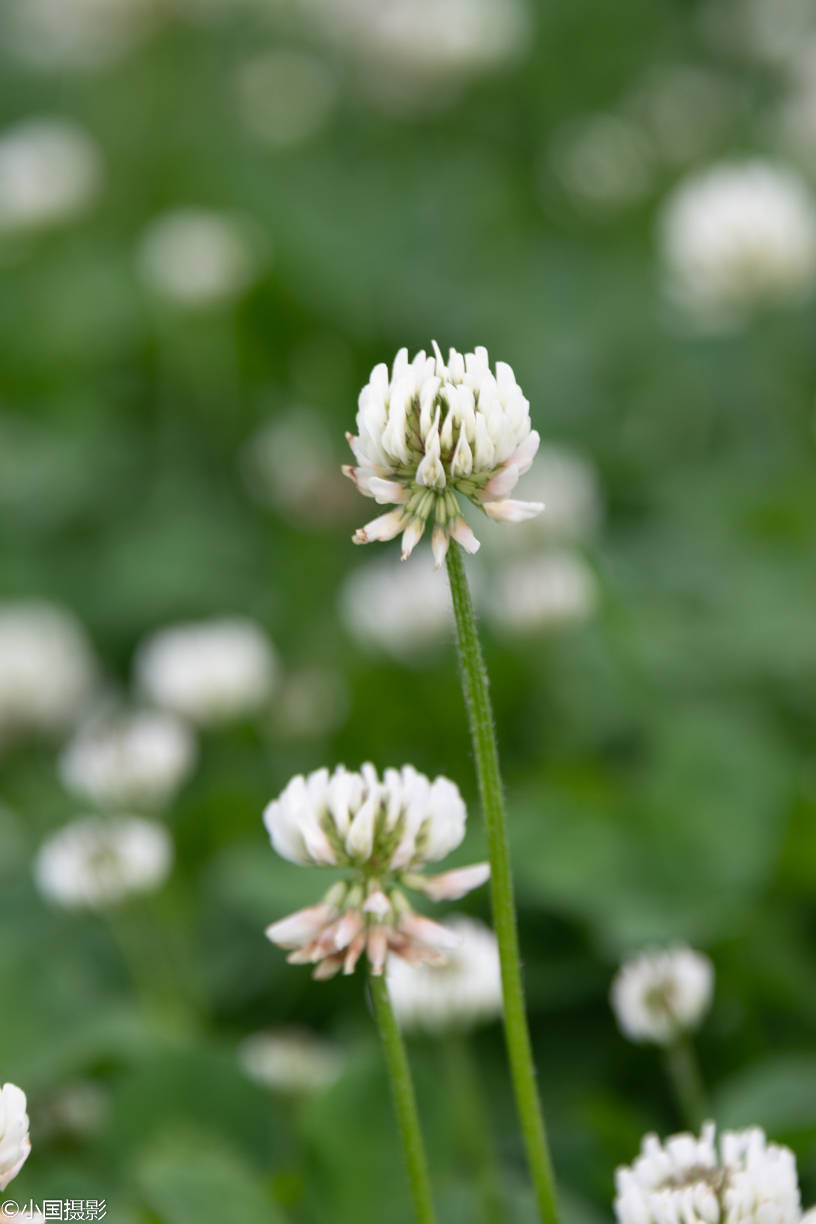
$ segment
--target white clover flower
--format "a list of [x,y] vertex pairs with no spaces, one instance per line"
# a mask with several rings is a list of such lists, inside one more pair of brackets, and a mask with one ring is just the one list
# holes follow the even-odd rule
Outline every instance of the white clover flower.
[[586,620],[595,610],[597,603],[597,584],[592,570],[578,554],[559,550],[552,550],[538,555],[510,561],[501,567],[498,578],[489,593],[488,607],[492,620],[503,629],[521,633]]
[[37,601],[0,604],[0,743],[23,734],[56,732],[66,727],[78,716],[89,699],[96,679],[96,666],[89,642],[81,626],[71,614],[57,605]]
[[610,996],[614,1013],[624,1035],[635,1041],[649,1041],[664,1045],[672,1043],[679,1035],[697,1027],[710,1006],[714,982],[713,966],[706,956],[685,946],[678,946],[661,950],[647,951],[625,962],[613,981]]
[[19,1173],[30,1152],[29,1124],[26,1095],[20,1088],[11,1083],[5,1083],[0,1090],[0,1194],[4,1191],[13,1178]]
[[321,59],[304,51],[276,49],[251,58],[240,66],[237,81],[238,101],[246,127],[259,141],[272,150],[283,150],[302,145],[319,132],[327,123],[336,100],[337,88],[332,72]]
[[338,458],[333,437],[319,414],[307,408],[295,407],[264,424],[249,440],[241,453],[241,469],[250,492],[257,501],[300,523],[306,522],[315,526],[336,529],[338,518],[350,515],[354,499],[352,492],[338,474]]
[[278,672],[277,655],[262,628],[243,616],[179,624],[157,631],[138,648],[135,659],[136,681],[139,689],[154,703],[200,725],[214,725],[256,713],[267,704],[275,685]]
[[492,930],[479,921],[459,915],[442,924],[459,938],[459,944],[442,963],[412,965],[401,959],[389,958],[386,969],[388,987],[397,1020],[401,1028],[437,1032],[466,1029],[500,1016],[503,1008],[499,955],[496,937]]
[[732,324],[754,306],[798,300],[812,288],[816,274],[816,208],[806,185],[789,169],[759,160],[744,163],[717,165],[680,183],[663,206],[659,224],[659,240],[668,294],[704,327],[716,328]]
[[420,557],[410,568],[403,567],[396,557],[385,556],[356,568],[346,576],[339,596],[340,612],[345,625],[354,638],[367,647],[373,645],[400,660],[407,660],[450,637],[451,630],[451,612],[450,597],[446,582],[433,568],[431,558]]
[[463,840],[467,813],[456,784],[441,776],[432,782],[410,765],[384,771],[382,781],[373,766],[366,763],[358,773],[339,767],[331,774],[326,768],[292,779],[279,798],[268,804],[263,816],[273,846],[281,856],[297,864],[346,868],[349,878],[332,886],[320,903],[297,912],[267,927],[266,936],[280,947],[290,949],[289,962],[315,964],[315,978],[329,978],[340,970],[350,975],[365,951],[374,974],[381,975],[389,951],[413,963],[438,960],[458,946],[458,938],[439,924],[414,912],[403,891],[403,887],[423,892],[433,900],[457,899],[486,881],[490,867],[483,863],[433,876],[419,874],[426,863],[442,859]]
[[152,891],[164,883],[170,872],[173,858],[172,839],[163,825],[139,817],[123,815],[112,817],[87,817],[75,820],[53,833],[41,846],[36,857],[34,870],[36,882],[44,897],[66,908],[103,908],[121,901],[134,894]]
[[804,1213],[799,1224],[816,1224],[816,1207],[812,1207],[808,1211]]
[[138,261],[143,280],[156,294],[181,307],[193,309],[219,306],[239,298],[250,286],[256,275],[256,254],[246,226],[230,216],[202,208],[187,207],[170,211],[155,218],[145,230],[138,248]]
[[619,1224],[800,1224],[800,1197],[794,1153],[784,1147],[767,1143],[764,1132],[757,1127],[739,1132],[724,1132],[716,1146],[714,1123],[706,1123],[699,1139],[691,1134],[678,1134],[661,1143],[656,1135],[646,1135],[640,1155],[631,1166],[617,1168],[615,1212]]
[[433,525],[432,550],[437,567],[444,560],[451,537],[471,553],[477,551],[479,543],[461,516],[456,494],[461,493],[493,519],[503,522],[522,522],[543,510],[540,504],[513,500],[508,497],[521,475],[529,470],[539,445],[539,435],[530,426],[529,406],[508,364],[497,362],[495,375],[490,368],[485,347],[464,355],[451,348],[446,365],[435,341],[433,357],[421,351],[409,362],[407,349],[399,350],[390,374],[385,363],[376,366],[360,395],[357,417],[358,436],[346,435],[359,466],[343,468],[360,492],[382,504],[395,503],[398,508],[371,521],[355,533],[354,543],[389,540],[402,532],[402,557],[407,558],[421,538],[430,519]]
[[386,108],[400,110],[429,109],[450,101],[467,78],[490,70],[520,55],[527,44],[530,24],[528,7],[524,0],[504,0],[499,6],[488,0],[302,0],[307,11],[311,12],[319,28],[360,64],[360,86]]
[[83,727],[64,749],[59,762],[60,775],[65,786],[82,798],[106,807],[158,806],[170,799],[192,771],[198,753],[195,737],[187,725],[173,715],[164,711],[139,711],[130,713],[103,716]]
[[638,202],[645,196],[652,184],[653,164],[648,140],[638,126],[624,116],[602,112],[571,121],[556,133],[550,155],[556,173],[565,189],[579,204],[593,209],[616,210]]
[[85,213],[98,194],[102,179],[102,163],[97,147],[85,130],[73,122],[59,117],[37,117],[23,120],[0,132],[0,233],[37,230],[72,221]]
[[344,1070],[346,1060],[339,1046],[308,1030],[299,1028],[284,1028],[251,1034],[239,1046],[239,1060],[246,1074],[255,1081],[278,1092],[295,1094],[320,1092],[331,1086]]

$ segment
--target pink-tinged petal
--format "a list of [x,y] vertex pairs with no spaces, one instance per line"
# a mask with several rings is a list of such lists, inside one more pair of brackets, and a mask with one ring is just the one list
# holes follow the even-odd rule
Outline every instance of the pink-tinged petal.
[[448,552],[449,542],[449,536],[447,530],[439,524],[436,524],[433,529],[432,540],[432,551],[435,565],[435,569],[439,569],[444,561]]
[[404,532],[402,538],[402,560],[406,560],[411,554],[424,533],[425,525],[424,520],[414,518]]
[[270,941],[283,948],[299,948],[315,939],[321,930],[336,917],[336,912],[332,906],[322,903],[295,912],[268,926],[265,931],[265,935]]
[[360,958],[366,947],[367,941],[367,933],[362,930],[349,945],[346,951],[343,966],[343,971],[344,975],[349,975],[353,973]]
[[448,928],[419,914],[410,914],[402,918],[399,924],[399,930],[411,940],[419,943],[435,951],[444,952],[453,951],[459,948],[461,944],[461,938]]
[[374,916],[380,919],[390,916],[392,908],[387,896],[382,890],[378,889],[368,897],[363,906],[363,912]]
[[327,956],[315,966],[312,976],[314,980],[327,980],[335,976],[343,967],[345,958],[341,955]]
[[378,977],[382,974],[388,951],[388,936],[387,929],[379,924],[370,928],[368,936],[367,950],[372,974]]
[[297,965],[312,964],[317,962],[324,958],[326,954],[326,950],[322,947],[319,940],[316,940],[303,947],[290,952],[286,959],[289,964]]
[[508,463],[497,471],[491,478],[480,492],[477,499],[481,502],[493,501],[505,497],[517,484],[520,474],[519,468],[514,463]]
[[480,549],[480,543],[471,529],[464,519],[460,517],[456,520],[451,533],[452,538],[464,548],[469,554],[474,555]]
[[392,539],[402,531],[405,525],[405,516],[402,510],[396,509],[373,520],[355,532],[352,538],[354,543],[361,544],[376,541],[387,541]]
[[490,875],[490,864],[485,862],[424,878],[421,888],[433,900],[438,901],[459,899],[486,882]]
[[531,466],[539,447],[540,441],[540,436],[537,431],[532,430],[523,443],[510,456],[508,462],[517,466],[520,475],[525,474]]
[[545,508],[543,503],[519,501],[510,499],[481,503],[481,507],[488,516],[496,521],[515,523],[526,521],[541,513]]
[[363,919],[358,910],[350,910],[335,924],[333,941],[335,950],[339,951],[346,948],[353,942],[360,932],[363,926]]

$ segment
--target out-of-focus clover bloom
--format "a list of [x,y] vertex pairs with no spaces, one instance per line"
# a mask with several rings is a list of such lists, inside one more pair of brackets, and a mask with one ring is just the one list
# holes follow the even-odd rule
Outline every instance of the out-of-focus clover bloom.
[[716,165],[681,182],[665,202],[659,221],[659,239],[667,292],[702,328],[730,327],[754,307],[799,300],[811,289],[816,279],[816,206],[804,182],[788,168],[759,160],[742,163]]
[[35,231],[75,220],[85,212],[97,196],[102,180],[102,160],[95,143],[82,127],[62,117],[32,117],[19,122],[0,133],[0,234]]
[[308,1030],[299,1028],[283,1028],[255,1033],[246,1038],[239,1047],[239,1059],[244,1070],[251,1079],[278,1092],[295,1094],[319,1092],[331,1086],[343,1071],[346,1062],[340,1047]]
[[35,862],[35,879],[40,890],[47,899],[67,908],[104,908],[122,901],[131,895],[151,891],[159,887],[169,875],[173,858],[173,847],[169,832],[156,822],[133,816],[122,815],[113,817],[88,817],[75,820],[51,835],[39,849]]
[[11,1083],[5,1083],[0,1090],[0,1193],[4,1191],[13,1178],[19,1173],[30,1152],[29,1124],[26,1095],[20,1088]]
[[0,604],[0,742],[27,734],[61,731],[77,718],[90,698],[97,675],[95,661],[87,638],[81,626],[70,613],[58,606],[38,601]]
[[334,884],[319,904],[303,909],[267,927],[267,938],[290,951],[289,962],[315,964],[315,978],[329,978],[340,970],[350,975],[365,951],[374,974],[381,975],[389,952],[415,964],[438,961],[457,948],[460,939],[447,928],[414,912],[403,889],[419,890],[434,900],[457,899],[486,881],[490,871],[486,862],[428,877],[420,873],[425,864],[443,858],[462,842],[467,812],[456,784],[441,776],[432,782],[409,765],[385,771],[381,780],[373,766],[367,763],[356,773],[339,766],[331,775],[326,768],[292,779],[279,798],[268,804],[263,817],[274,848],[283,857],[297,864],[346,868],[348,879]]
[[465,1029],[498,1017],[502,1011],[502,990],[497,940],[492,930],[479,921],[463,916],[457,916],[443,924],[459,938],[459,943],[442,964],[409,965],[403,959],[389,958],[386,973],[389,991],[398,1022],[403,1029],[421,1029],[433,1032]]
[[345,578],[339,598],[341,616],[349,632],[366,648],[373,646],[401,660],[410,659],[449,637],[451,632],[451,610],[449,589],[444,577],[434,571],[430,556],[420,557],[409,568],[403,567],[394,555],[379,557],[352,570]]
[[451,537],[472,553],[480,544],[461,515],[456,493],[462,494],[491,518],[504,522],[521,522],[542,511],[542,504],[511,500],[508,495],[531,465],[539,444],[539,434],[531,429],[529,407],[510,366],[499,361],[492,372],[485,347],[464,355],[451,348],[446,364],[436,343],[433,357],[422,351],[409,361],[407,349],[399,350],[390,372],[384,363],[375,367],[359,398],[356,435],[347,435],[358,465],[343,468],[360,492],[381,504],[395,504],[398,508],[376,518],[355,533],[354,543],[391,539],[402,533],[402,559],[408,558],[430,523],[432,527],[432,550],[437,566],[445,559]]
[[800,1198],[795,1157],[787,1147],[767,1143],[763,1130],[755,1128],[737,1132],[724,1132],[716,1144],[714,1123],[706,1123],[699,1138],[686,1133],[673,1136],[662,1143],[655,1134],[645,1136],[640,1155],[631,1166],[617,1168],[615,1212],[619,1224],[800,1224]]
[[139,647],[135,660],[136,683],[142,693],[155,704],[201,725],[214,725],[257,713],[269,700],[278,676],[277,654],[262,628],[242,616],[175,625],[158,631]]
[[157,806],[169,801],[193,769],[197,753],[195,737],[187,725],[170,713],[163,711],[140,711],[100,717],[82,728],[64,749],[59,762],[60,775],[66,787],[82,798],[106,807]]
[[6,0],[2,40],[11,52],[27,64],[46,70],[89,70],[109,64],[126,55],[171,7],[172,0]]
[[672,1043],[678,1036],[697,1027],[709,1008],[713,992],[714,970],[708,957],[685,946],[678,946],[667,949],[647,951],[625,962],[613,981],[610,994],[612,1006],[621,1031],[633,1041],[647,1041],[665,1045]]
[[145,283],[158,295],[180,307],[191,309],[207,309],[228,303],[240,297],[249,287],[256,275],[256,254],[246,225],[227,215],[198,207],[185,207],[155,217],[143,234],[138,250],[139,267]]
[[597,602],[597,585],[593,572],[579,554],[561,550],[550,550],[535,556],[513,559],[500,569],[500,579],[488,595],[488,607],[491,617],[501,628],[513,632],[524,633],[586,620],[594,612]]

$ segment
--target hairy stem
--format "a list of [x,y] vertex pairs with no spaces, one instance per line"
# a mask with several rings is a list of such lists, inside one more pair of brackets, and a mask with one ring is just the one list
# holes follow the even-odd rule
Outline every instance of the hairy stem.
[[385,978],[371,974],[369,980],[372,1001],[384,1048],[393,1098],[411,1190],[417,1224],[434,1224],[435,1218],[426,1158],[420,1127],[415,1095],[403,1039],[395,1018]]
[[499,949],[504,1002],[504,1022],[509,1061],[524,1142],[542,1221],[553,1224],[557,1221],[554,1180],[544,1121],[538,1096],[530,1036],[525,1009],[516,920],[507,825],[496,738],[486,672],[460,547],[452,542],[446,558],[456,625],[462,684],[472,740],[481,802],[485,821],[490,864],[493,917]]

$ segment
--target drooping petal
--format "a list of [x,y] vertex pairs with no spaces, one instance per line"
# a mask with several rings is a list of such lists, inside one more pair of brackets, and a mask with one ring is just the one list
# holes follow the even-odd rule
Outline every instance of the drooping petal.
[[496,521],[510,523],[524,522],[541,513],[545,508],[544,503],[519,501],[510,499],[481,503],[481,507],[488,516]]
[[438,901],[459,899],[486,882],[490,875],[490,865],[486,861],[432,876],[422,878],[422,884],[416,883],[432,900]]

